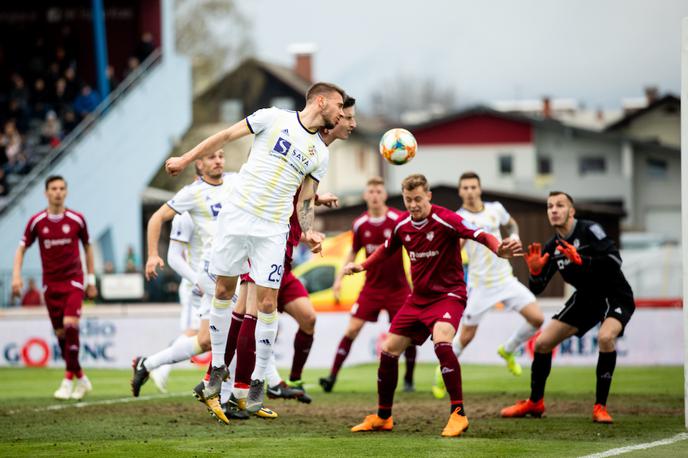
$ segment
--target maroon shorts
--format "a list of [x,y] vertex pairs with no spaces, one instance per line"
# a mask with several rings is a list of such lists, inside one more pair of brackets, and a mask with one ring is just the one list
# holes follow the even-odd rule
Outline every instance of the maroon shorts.
[[392,321],[389,332],[411,338],[415,345],[422,345],[432,333],[435,323],[440,322],[446,322],[452,325],[456,331],[458,329],[460,320],[465,308],[466,303],[465,299],[454,295],[450,296],[446,296],[435,302],[420,307],[414,304],[411,294],[402,307],[397,313]]
[[371,293],[364,290],[360,293],[355,304],[352,306],[351,313],[353,317],[370,322],[377,322],[380,310],[386,310],[389,316],[390,323],[405,302],[411,291],[409,289],[403,290],[394,292],[386,293],[375,292]]
[[278,295],[278,310],[280,313],[284,312],[284,307],[289,303],[297,299],[309,296],[308,292],[298,278],[290,271],[283,276]]
[[[283,313],[285,305],[299,298],[309,296],[307,291],[298,278],[289,270],[283,277],[278,293],[277,306],[278,312]],[[242,283],[255,283],[251,277],[247,274],[242,274],[240,277]]]
[[63,317],[74,317],[79,318],[81,315],[81,311],[84,295],[84,291],[82,283],[75,280],[65,282],[55,283],[51,283],[44,285],[44,296],[48,312],[54,329],[59,329],[63,327]]

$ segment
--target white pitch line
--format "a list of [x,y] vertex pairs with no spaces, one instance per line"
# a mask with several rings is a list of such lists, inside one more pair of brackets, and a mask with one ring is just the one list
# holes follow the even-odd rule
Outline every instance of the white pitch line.
[[51,405],[43,407],[17,410],[11,410],[5,413],[11,415],[19,413],[34,412],[56,411],[71,408],[79,408],[102,405],[120,404],[168,398],[184,396],[186,392],[178,392],[176,393],[172,393],[151,395],[136,397],[131,397],[85,402],[70,403],[67,401],[64,403]]
[[580,458],[600,458],[620,455],[626,453],[638,450],[643,450],[665,445],[669,445],[681,441],[688,439],[688,433],[680,433],[672,437],[652,442],[617,448],[598,453],[587,455]]

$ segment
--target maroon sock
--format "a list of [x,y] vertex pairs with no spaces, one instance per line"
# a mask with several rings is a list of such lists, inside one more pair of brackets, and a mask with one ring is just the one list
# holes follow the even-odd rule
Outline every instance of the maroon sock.
[[226,344],[224,360],[228,368],[234,356],[235,350],[236,350],[239,333],[244,319],[244,314],[240,314],[232,311],[232,317],[229,330]]
[[336,354],[333,365],[331,371],[331,376],[335,379],[337,375],[348,355],[352,344],[353,340],[346,336],[344,336],[341,340],[338,348]]
[[450,396],[452,411],[457,407],[462,406],[463,398],[462,389],[461,370],[459,362],[453,351],[451,342],[442,342],[435,344],[434,348],[440,364],[442,374],[446,389]]
[[413,384],[413,379],[416,357],[417,350],[415,345],[410,345],[405,351],[404,355],[406,363],[406,370],[404,378],[404,381],[409,384]]
[[80,347],[79,332],[78,326],[66,325],[65,328],[65,353],[63,356],[66,363],[66,369],[70,372],[76,374],[80,373],[81,369],[79,362],[79,351]]
[[255,331],[257,320],[255,316],[245,314],[244,319],[238,334],[237,345],[237,361],[235,379],[235,386],[239,388],[249,388],[251,380],[251,375],[255,366],[256,352]]
[[294,343],[294,353],[290,377],[290,381],[300,380],[302,376],[302,372],[310,352],[313,342],[314,335],[306,333],[300,329],[299,329],[295,336]]
[[385,419],[391,416],[394,397],[394,393],[398,382],[398,363],[399,357],[382,351],[380,358],[380,363],[378,371],[378,417]]

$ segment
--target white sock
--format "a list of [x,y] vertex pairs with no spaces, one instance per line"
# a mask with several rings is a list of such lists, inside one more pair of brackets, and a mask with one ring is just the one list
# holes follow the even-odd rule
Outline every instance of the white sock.
[[270,356],[267,368],[265,372],[265,378],[269,387],[273,387],[280,384],[283,381],[277,370],[276,366],[276,362],[274,356],[274,351]]
[[453,349],[454,352],[457,358],[460,356],[464,348],[461,344],[460,339],[460,333],[457,333],[454,338],[452,343]]
[[538,329],[527,322],[524,322],[509,338],[505,343],[504,346],[506,352],[511,353],[515,351],[524,343],[537,332]]
[[160,378],[165,379],[169,378],[169,373],[171,372],[172,366],[171,364],[166,364],[157,368],[156,371]]
[[165,349],[146,358],[144,365],[149,372],[163,365],[172,364],[186,360],[196,355],[201,353],[201,347],[198,342],[197,336],[188,336],[182,335],[177,338],[170,346]]
[[252,380],[263,380],[273,351],[273,347],[277,333],[278,327],[278,314],[276,310],[271,313],[266,313],[258,312],[255,334],[256,338],[256,361],[254,370],[252,374]]
[[227,338],[231,320],[232,300],[221,300],[213,296],[209,322],[212,360],[212,367],[219,367],[224,365],[224,356]]
[[221,404],[227,403],[229,399],[232,392],[232,388],[233,384],[231,381],[223,381],[221,387],[221,397],[220,395]]

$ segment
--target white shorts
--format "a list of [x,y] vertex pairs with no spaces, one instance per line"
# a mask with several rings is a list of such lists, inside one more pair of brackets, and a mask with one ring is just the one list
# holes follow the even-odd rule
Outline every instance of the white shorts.
[[529,289],[521,283],[514,277],[512,277],[501,285],[489,288],[469,288],[466,308],[463,314],[462,323],[469,326],[477,326],[485,314],[494,306],[500,302],[504,304],[505,310],[511,310],[519,312],[527,305],[536,301],[535,297]]
[[200,306],[201,296],[196,288],[187,280],[182,280],[179,286],[179,297],[181,306],[180,323],[180,330],[183,332],[189,329],[197,330],[199,329],[200,321],[197,311]]
[[218,218],[218,228],[213,242],[210,272],[216,275],[235,277],[248,272],[257,285],[274,289],[279,289],[283,272],[283,265],[289,226],[285,224],[274,223],[255,216],[230,204],[222,210]]
[[198,284],[203,292],[197,312],[197,315],[200,320],[209,320],[210,312],[212,304],[212,300],[215,290],[216,277],[209,272],[209,261],[203,261],[201,271],[198,277]]

